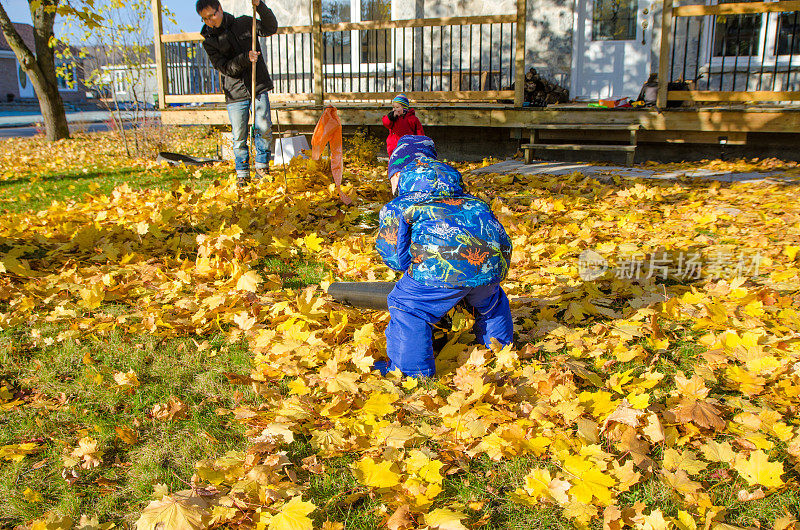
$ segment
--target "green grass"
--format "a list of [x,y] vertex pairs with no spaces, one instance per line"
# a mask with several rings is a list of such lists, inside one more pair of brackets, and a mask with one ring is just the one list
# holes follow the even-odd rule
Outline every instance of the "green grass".
[[[0,526],[15,526],[31,520],[52,509],[77,520],[83,513],[105,520],[127,521],[147,504],[155,483],[166,483],[172,491],[185,489],[198,460],[218,456],[229,450],[241,449],[247,444],[243,426],[218,409],[230,409],[241,403],[253,404],[255,396],[250,388],[232,386],[222,372],[249,373],[249,355],[243,344],[227,345],[223,336],[212,339],[208,348],[201,351],[189,339],[161,341],[151,336],[114,336],[42,347],[31,347],[23,334],[4,332],[0,337],[0,380],[28,402],[0,415],[0,445],[36,441],[42,445],[40,451],[18,463],[0,462]],[[104,453],[102,466],[90,470],[78,469],[79,479],[71,486],[62,477],[64,453],[73,451],[82,436],[94,437]],[[187,417],[168,421],[151,418],[154,405],[167,402],[174,395],[188,406]],[[135,370],[141,385],[130,395],[114,387],[113,372]],[[130,447],[115,434],[116,426],[133,428],[140,440]],[[27,502],[21,493],[27,488],[42,494],[43,502]]]
[[329,270],[323,263],[313,260],[299,258],[288,261],[277,257],[273,257],[262,261],[256,268],[261,270],[268,274],[278,274],[281,278],[283,288],[299,289],[311,285],[319,284],[326,276]]
[[203,188],[216,178],[224,178],[230,175],[224,166],[200,169],[200,176],[195,176],[198,168],[170,167],[157,170],[145,170],[133,167],[112,169],[107,172],[91,172],[69,171],[61,173],[47,173],[37,177],[0,181],[0,208],[15,212],[46,209],[54,201],[82,200],[86,195],[97,195],[108,194],[116,187],[126,184],[135,189],[169,189],[177,182],[188,182],[191,186]]

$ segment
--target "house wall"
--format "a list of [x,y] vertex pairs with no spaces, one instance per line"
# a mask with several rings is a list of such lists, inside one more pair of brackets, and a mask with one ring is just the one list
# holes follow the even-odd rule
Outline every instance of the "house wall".
[[[527,15],[525,71],[532,67],[536,68],[539,74],[568,88],[572,54],[572,34],[574,3],[581,0],[527,0]],[[397,20],[457,16],[480,16],[516,13],[516,0],[392,0],[392,18]],[[489,63],[489,54],[500,45],[499,25],[494,25],[490,45],[488,24],[484,26],[482,35],[476,25],[473,29],[471,58],[465,55],[470,47],[470,38],[466,27],[452,36],[452,50],[462,50],[462,71],[468,69],[471,62],[476,71],[479,64],[486,70]],[[426,42],[425,51],[415,49],[415,62],[418,69],[438,71],[440,66],[437,61],[440,54],[439,40],[443,41],[441,55],[449,56],[451,37],[446,30],[442,36],[435,29],[431,45],[429,30],[409,29],[396,42],[398,53],[405,39],[407,53],[406,62],[411,61],[412,43]],[[281,37],[281,49],[279,57],[276,43],[264,53],[269,65],[271,52],[273,64],[280,64],[284,71],[295,72],[294,61],[298,63],[296,71],[302,72],[301,63],[305,63],[305,70],[309,72],[311,63],[310,40],[306,39],[304,53],[299,52],[300,42]],[[309,25],[311,21],[311,0],[289,0],[268,3],[281,26]],[[498,65],[498,54],[494,52],[492,70],[504,72],[501,78],[498,72],[488,88],[495,89],[507,88],[513,78],[508,72],[510,60],[513,68],[513,54],[505,53],[502,65]],[[223,9],[237,16],[253,12],[249,0],[222,0]],[[383,82],[379,75],[375,85],[368,90],[391,91],[396,88],[395,84]],[[504,48],[509,46],[510,27],[507,23],[503,30]],[[335,89],[349,91],[359,88],[337,85]],[[293,82],[283,87],[288,91],[295,91]],[[446,57],[442,66],[445,70],[450,66]],[[434,88],[439,89],[439,80],[434,78]],[[473,89],[477,88],[478,78],[474,76]],[[457,60],[452,69],[458,69]],[[447,83],[441,88],[448,90]],[[427,83],[424,88],[431,89]],[[402,68],[398,61],[397,68]]]
[[0,70],[5,74],[0,76],[0,101],[7,102],[7,94],[13,94],[15,99],[19,97],[19,90],[17,72],[17,64],[15,58],[0,57]]

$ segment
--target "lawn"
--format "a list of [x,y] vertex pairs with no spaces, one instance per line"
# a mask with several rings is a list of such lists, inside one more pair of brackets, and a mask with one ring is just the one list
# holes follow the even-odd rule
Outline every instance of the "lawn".
[[[378,209],[391,198],[383,167],[370,156],[371,139],[357,136],[346,155],[344,190],[355,202],[343,206],[324,162],[299,161],[265,181],[237,190],[231,165],[180,168],[122,155],[114,133],[97,133],[49,144],[38,138],[0,141],[0,494],[0,527],[63,528],[250,526],[256,528],[602,528],[796,528],[800,504],[800,316],[798,312],[800,233],[795,167],[772,161],[709,162],[675,167],[784,170],[793,179],[731,184],[691,179],[663,181],[469,173],[479,164],[458,164],[469,190],[490,204],[514,241],[512,268],[504,286],[511,300],[516,332],[512,347],[487,349],[473,344],[470,314],[455,311],[448,343],[437,357],[437,378],[416,380],[369,370],[385,351],[386,314],[340,306],[324,292],[332,280],[395,280],[374,251]],[[163,148],[202,156],[214,154],[216,137],[204,128],[162,130]]]

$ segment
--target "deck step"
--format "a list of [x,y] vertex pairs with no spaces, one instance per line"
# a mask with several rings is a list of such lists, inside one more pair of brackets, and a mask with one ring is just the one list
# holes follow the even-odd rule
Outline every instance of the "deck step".
[[616,151],[627,151],[632,152],[636,150],[636,145],[610,145],[588,144],[538,144],[522,144],[521,149],[535,149],[558,150],[572,150],[576,151],[583,150],[592,150],[597,151],[601,150]]
[[530,129],[547,130],[617,130],[624,131],[639,130],[642,126],[638,124],[534,124],[529,127]]

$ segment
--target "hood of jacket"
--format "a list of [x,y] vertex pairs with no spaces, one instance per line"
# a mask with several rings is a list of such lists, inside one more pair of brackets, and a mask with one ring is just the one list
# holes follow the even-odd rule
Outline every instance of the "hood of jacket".
[[420,194],[428,196],[443,197],[459,196],[464,194],[461,175],[459,171],[447,164],[426,156],[416,157],[400,175],[398,186],[398,196],[403,197],[412,194]]
[[395,148],[390,157],[388,168],[388,176],[390,178],[416,160],[422,157],[437,159],[438,157],[433,140],[427,136],[411,135],[404,135],[399,139]]

